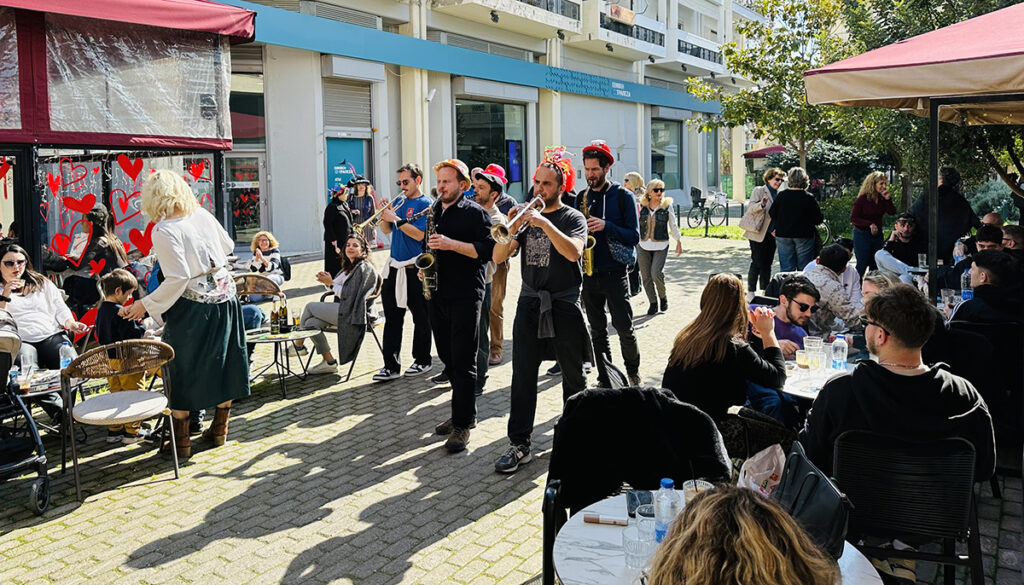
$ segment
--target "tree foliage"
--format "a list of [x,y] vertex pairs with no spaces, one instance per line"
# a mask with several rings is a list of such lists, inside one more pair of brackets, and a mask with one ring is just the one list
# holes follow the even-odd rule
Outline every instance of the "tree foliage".
[[[860,183],[868,173],[886,165],[871,151],[822,138],[814,144],[807,155],[805,170],[812,179],[821,179],[844,191],[848,185],[854,184],[859,187]],[[799,156],[795,150],[791,149],[781,153],[769,155],[766,160],[767,166],[774,166],[787,170],[799,164]]]

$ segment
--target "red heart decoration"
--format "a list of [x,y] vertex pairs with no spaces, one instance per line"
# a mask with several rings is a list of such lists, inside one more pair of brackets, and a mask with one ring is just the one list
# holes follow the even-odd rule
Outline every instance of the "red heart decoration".
[[49,201],[45,201],[40,204],[40,213],[45,222],[48,221]]
[[[73,163],[69,158],[62,158],[59,165],[60,171],[61,184],[67,188],[74,184],[82,181],[88,176],[88,170],[85,165]],[[79,190],[85,185],[80,185],[72,189],[74,192]]]
[[235,174],[236,179],[240,181],[244,180],[244,174],[240,171],[235,171],[234,176]]
[[240,212],[240,211],[236,209],[236,210],[233,211],[233,215],[237,218]]
[[207,210],[213,213],[213,207],[211,197],[209,193],[204,193],[199,199],[199,204]]
[[74,341],[77,343],[83,338],[93,333],[97,314],[99,308],[91,308],[77,321],[90,326],[90,329],[85,332],[76,334]]
[[243,202],[247,202],[249,198],[247,194],[243,193],[239,195],[239,199]]
[[130,250],[131,246],[130,242],[124,242],[123,240],[122,244],[124,248],[126,255]]
[[135,228],[132,228],[129,233],[129,239],[139,250],[143,256],[148,256],[152,247],[152,231],[155,224],[151,222],[147,225],[144,233]]
[[98,174],[100,171],[101,167],[95,167],[94,166],[93,171],[94,174]]
[[[140,196],[140,191],[133,191],[130,195],[121,189],[113,189],[109,195],[110,209],[114,215],[115,225],[120,225],[130,219],[140,214],[142,210],[135,210],[132,214],[118,218],[117,208],[119,208],[122,215],[128,211],[131,199]],[[115,194],[120,195],[115,199]],[[117,205],[115,206],[116,199]]]
[[99,275],[102,271],[105,266],[106,262],[104,258],[102,258],[97,261],[95,260],[90,261],[90,275]]
[[71,263],[77,268],[81,263],[82,257],[74,258],[67,256],[75,229],[80,224],[84,224],[88,229],[83,228],[83,231],[88,234],[85,247],[82,250],[87,249],[91,240],[93,230],[92,225],[83,219],[80,219],[74,223],[68,233],[58,233],[54,235],[51,241],[51,249]]
[[96,202],[96,195],[89,193],[80,199],[78,199],[71,197],[63,197],[63,203],[66,208],[84,214],[92,210]]
[[198,181],[202,175],[205,170],[205,161],[202,161],[198,163],[193,163],[189,165],[188,173],[192,176],[194,181]]
[[9,162],[5,161],[0,165],[0,179],[2,179],[8,172],[12,165]]
[[51,173],[47,171],[47,182],[50,190],[54,197],[56,197],[61,187],[61,176],[55,176]]
[[[135,182],[143,167],[143,161],[140,157],[131,161],[125,154],[119,154],[117,160],[119,165],[124,172]],[[152,168],[150,172],[154,172]]]

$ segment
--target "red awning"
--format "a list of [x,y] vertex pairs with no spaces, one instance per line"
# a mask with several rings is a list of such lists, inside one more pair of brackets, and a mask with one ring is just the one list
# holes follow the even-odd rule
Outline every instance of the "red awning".
[[70,15],[112,21],[139,24],[174,29],[204,32],[250,40],[254,37],[254,12],[205,0],[0,0],[0,6],[4,6],[35,11]]
[[768,155],[782,153],[786,151],[788,147],[781,145],[772,146],[750,151],[743,154],[744,158],[752,159],[757,158],[766,158]]

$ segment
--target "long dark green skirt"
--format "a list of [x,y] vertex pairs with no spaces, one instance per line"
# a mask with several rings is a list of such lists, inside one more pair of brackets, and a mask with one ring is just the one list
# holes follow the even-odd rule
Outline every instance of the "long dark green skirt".
[[218,304],[204,304],[181,298],[163,315],[165,326],[162,340],[174,349],[175,357],[167,368],[171,384],[170,407],[176,410],[199,410],[231,400],[243,398],[250,394],[248,366],[241,309],[237,298]]

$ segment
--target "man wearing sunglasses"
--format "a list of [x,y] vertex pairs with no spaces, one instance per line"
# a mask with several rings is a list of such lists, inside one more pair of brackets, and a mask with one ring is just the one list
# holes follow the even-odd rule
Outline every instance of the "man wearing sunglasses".
[[822,250],[816,261],[817,265],[805,274],[818,291],[820,296],[818,312],[808,321],[808,328],[812,334],[828,334],[835,329],[835,322],[838,317],[848,329],[859,324],[860,311],[852,301],[843,286],[840,276],[844,271],[852,255],[840,244],[832,244]]

